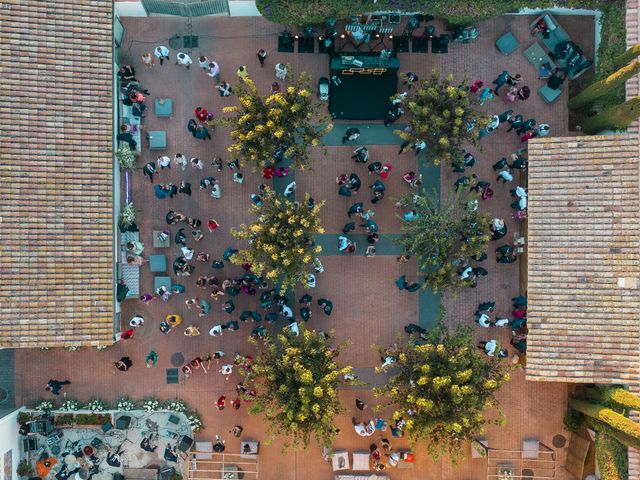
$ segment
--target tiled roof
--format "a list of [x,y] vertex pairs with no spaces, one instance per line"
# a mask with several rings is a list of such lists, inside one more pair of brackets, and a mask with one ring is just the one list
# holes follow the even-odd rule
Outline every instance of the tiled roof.
[[[634,46],[639,42],[640,34],[640,13],[638,0],[627,0],[626,5],[625,19],[626,27],[626,45],[629,49]],[[628,448],[628,478],[631,480],[636,480],[640,479],[640,452],[632,448]],[[627,100],[635,97],[640,94],[640,83],[637,75],[626,81],[626,96]],[[632,133],[638,136],[638,121],[636,120],[627,130],[628,133]],[[638,412],[633,411],[629,413],[634,420],[638,421]],[[639,393],[640,387],[637,384],[631,388],[635,393]]]
[[65,345],[111,343],[113,315],[113,226],[112,210],[113,170],[112,150],[113,130],[112,105],[113,101],[112,2],[108,0],[3,0],[0,13],[0,148],[2,155],[0,168],[0,347],[61,346]]
[[529,306],[528,321],[527,379],[532,380],[633,384],[637,382],[640,364],[640,302],[639,293],[640,273],[640,244],[639,143],[636,135],[625,135],[538,139],[529,142],[528,289]]

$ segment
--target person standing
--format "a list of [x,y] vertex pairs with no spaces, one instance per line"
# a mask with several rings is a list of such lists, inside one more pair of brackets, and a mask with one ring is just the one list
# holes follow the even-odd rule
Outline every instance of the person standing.
[[419,77],[413,72],[407,72],[405,82],[404,80],[403,85],[407,85],[407,90],[409,90],[412,88],[412,84],[417,81],[418,81]]
[[243,83],[249,76],[248,71],[246,66],[240,66],[236,72],[239,80]]
[[223,81],[222,83],[216,86],[216,87],[219,91],[220,96],[223,97],[230,96],[232,92],[232,88],[231,87],[228,83]]
[[209,60],[206,56],[202,55],[200,55],[198,59],[199,64],[200,68],[206,71],[209,69],[209,65],[210,61]]
[[151,53],[147,52],[142,55],[142,62],[145,67],[150,68],[154,66],[155,66],[155,61]]
[[149,177],[151,182],[153,183],[153,176],[156,171],[156,166],[154,162],[149,162],[143,166],[143,173],[144,175]]
[[184,171],[185,170],[188,163],[187,159],[184,155],[180,153],[176,153],[174,157],[174,162],[175,160],[176,165],[180,166],[182,171]]
[[208,71],[207,75],[213,78],[217,86],[220,82],[220,69],[218,64],[214,61],[210,61],[208,67]]
[[287,74],[288,74],[288,70],[286,65],[282,63],[278,63],[275,67],[275,74],[276,78],[282,81],[286,80]]
[[170,157],[166,156],[158,156],[157,159],[158,164],[163,171],[166,168],[171,168],[171,161]]
[[163,65],[163,61],[165,60],[169,60],[170,58],[170,50],[165,46],[160,46],[156,47],[154,51],[154,54],[159,60],[160,65]]
[[257,57],[260,63],[261,67],[264,67],[264,63],[266,58],[268,57],[267,52],[263,49],[259,49],[257,53]]
[[505,85],[507,82],[509,78],[509,74],[507,70],[505,70],[492,82],[497,86],[492,90],[494,91],[497,96],[498,94],[499,88]]
[[192,63],[192,58],[191,60],[190,56],[183,52],[178,52],[177,57],[176,65],[184,66],[187,69],[189,69]]
[[61,381],[50,379],[45,387],[45,390],[50,392],[55,395],[59,395],[62,386],[71,384],[71,382],[67,380]]

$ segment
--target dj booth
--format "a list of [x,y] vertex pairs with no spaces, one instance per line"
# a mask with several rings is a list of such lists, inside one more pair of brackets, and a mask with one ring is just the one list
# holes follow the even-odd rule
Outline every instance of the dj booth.
[[329,110],[333,117],[339,119],[367,120],[384,119],[390,107],[390,97],[397,93],[398,74],[400,63],[398,58],[392,56],[382,55],[378,52],[368,53],[344,53],[336,54],[330,58],[330,70],[331,90],[329,106]]

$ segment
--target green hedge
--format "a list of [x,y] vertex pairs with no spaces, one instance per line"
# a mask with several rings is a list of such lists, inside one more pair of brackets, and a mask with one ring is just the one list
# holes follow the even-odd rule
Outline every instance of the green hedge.
[[599,431],[596,436],[596,459],[602,480],[624,480],[628,479],[628,462],[627,447],[615,439]]
[[[527,7],[532,8],[550,8],[554,6],[572,8],[582,8],[599,10],[603,13],[601,42],[598,54],[599,62],[595,79],[605,78],[616,70],[613,59],[625,51],[625,0],[452,0],[379,0],[375,5],[369,0],[257,0],[256,4],[261,13],[271,21],[289,26],[322,25],[328,18],[347,19],[353,14],[367,13],[373,8],[379,11],[424,12],[444,19],[452,25],[461,25],[474,23]],[[624,100],[624,88],[620,87],[613,90],[603,101],[607,105]]]

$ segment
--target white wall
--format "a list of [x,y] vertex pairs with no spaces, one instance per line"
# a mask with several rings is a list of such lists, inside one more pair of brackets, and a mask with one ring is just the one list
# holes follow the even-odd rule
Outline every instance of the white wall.
[[[20,410],[15,411],[0,419],[0,480],[18,480],[19,478],[16,472],[17,467],[20,460],[20,448],[18,430],[19,426],[17,421],[17,417]],[[4,475],[5,468],[5,453],[11,450],[12,469],[11,478]]]
[[115,7],[115,12],[117,16],[124,17],[147,17],[146,11],[139,0],[132,0],[130,1],[117,1],[114,3]]
[[[121,17],[143,17],[147,16],[144,8],[139,0],[128,0],[124,1],[115,1],[115,13]],[[229,0],[229,4],[230,16],[259,16],[261,15],[257,8],[254,0]]]
[[230,16],[262,16],[257,8],[254,0],[229,0],[229,4]]

